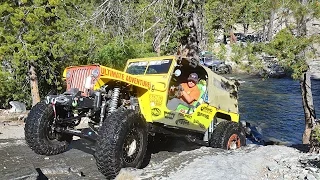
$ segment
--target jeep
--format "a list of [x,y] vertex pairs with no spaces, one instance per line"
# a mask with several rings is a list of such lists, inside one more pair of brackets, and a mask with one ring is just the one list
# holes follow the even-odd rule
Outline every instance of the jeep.
[[[245,145],[246,141],[245,133],[242,126],[239,122],[238,101],[238,86],[237,82],[229,80],[213,72],[208,68],[200,64],[196,60],[179,56],[162,56],[156,57],[132,59],[128,60],[123,71],[118,70],[100,65],[88,65],[67,67],[62,74],[66,84],[66,91],[61,94],[48,95],[31,109],[26,120],[25,129],[25,138],[28,145],[34,152],[44,155],[54,155],[66,151],[74,136],[93,140],[96,144],[94,157],[99,171],[109,179],[116,177],[122,167],[140,168],[144,159],[148,142],[148,137],[161,134],[183,138],[198,144],[215,148],[235,149]],[[178,97],[182,90],[178,84],[186,81],[189,74],[195,72],[200,77],[197,86],[200,92],[200,97],[191,104],[185,105],[181,104],[174,110],[169,110],[166,103],[174,97]],[[87,128],[76,128],[85,117],[89,119]],[[174,90],[173,94],[170,89]]]

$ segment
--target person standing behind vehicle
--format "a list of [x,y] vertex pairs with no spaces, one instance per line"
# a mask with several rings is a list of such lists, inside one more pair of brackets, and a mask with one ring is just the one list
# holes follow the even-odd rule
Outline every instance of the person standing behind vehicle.
[[188,82],[186,83],[182,83],[180,84],[183,90],[181,91],[180,96],[180,97],[169,100],[167,105],[168,109],[172,110],[176,110],[176,109],[179,105],[180,104],[187,106],[192,104],[195,100],[196,102],[200,96],[200,91],[198,87],[196,86],[198,82],[199,79],[197,74],[195,73],[191,73],[188,78]]

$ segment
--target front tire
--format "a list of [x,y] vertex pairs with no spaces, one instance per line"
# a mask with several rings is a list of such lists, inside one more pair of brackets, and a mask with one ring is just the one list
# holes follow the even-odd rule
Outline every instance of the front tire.
[[95,156],[97,166],[100,172],[105,175],[107,179],[111,179],[115,178],[123,167],[130,167],[139,168],[141,167],[146,153],[148,136],[147,132],[146,123],[142,117],[138,112],[131,110],[118,110],[107,117],[102,126],[99,130],[99,136],[97,140]]
[[63,134],[57,133],[54,129],[54,114],[52,105],[48,105],[42,102],[40,102],[33,107],[28,115],[26,119],[25,126],[25,139],[28,145],[32,150],[38,154],[45,155],[52,155],[59,154],[66,151],[72,139],[72,135]]
[[239,123],[235,123],[230,121],[223,121],[218,124],[209,141],[209,145],[212,147],[217,148],[228,149],[226,150],[232,149],[236,149],[246,145],[246,138],[245,133],[243,129]]

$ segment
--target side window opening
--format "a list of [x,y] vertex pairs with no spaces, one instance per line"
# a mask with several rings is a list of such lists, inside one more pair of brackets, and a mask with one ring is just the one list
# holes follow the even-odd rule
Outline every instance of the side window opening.
[[[196,68],[188,66],[189,65],[184,65],[179,67],[175,67],[174,71],[172,72],[174,73],[176,69],[180,69],[181,71],[181,75],[177,77],[174,74],[172,74],[169,86],[170,87],[174,86],[175,87],[179,86],[182,83],[186,83],[188,82],[188,78],[191,73],[196,73],[198,76],[199,81],[195,84],[200,91],[200,95],[198,99],[197,99],[187,106],[185,105],[179,105],[177,109],[175,110],[177,111],[190,114],[193,113],[194,109],[205,102],[207,95],[208,75],[206,71],[200,66],[196,67]],[[168,101],[175,97],[170,96],[170,93],[168,93]]]
[[230,115],[224,114],[220,112],[217,112],[215,116],[217,119],[221,119],[231,121],[231,119]]

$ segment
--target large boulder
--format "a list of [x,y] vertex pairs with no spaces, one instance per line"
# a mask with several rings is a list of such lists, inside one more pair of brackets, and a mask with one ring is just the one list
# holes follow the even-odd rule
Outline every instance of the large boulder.
[[314,79],[320,79],[320,59],[318,59],[313,61],[312,61],[308,63],[310,68],[311,74],[311,78]]
[[26,112],[26,105],[23,103],[16,101],[10,101],[9,103],[12,107],[10,110],[9,108],[9,112],[12,113],[21,113]]

